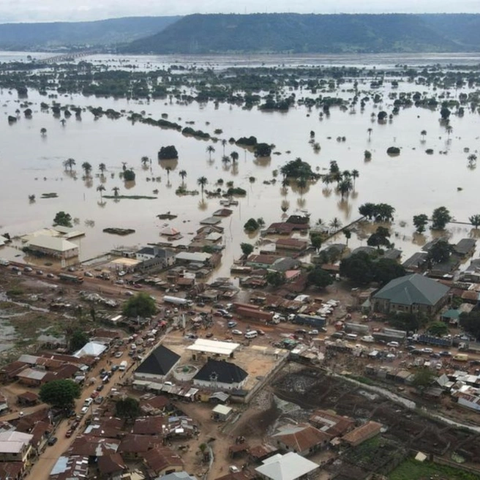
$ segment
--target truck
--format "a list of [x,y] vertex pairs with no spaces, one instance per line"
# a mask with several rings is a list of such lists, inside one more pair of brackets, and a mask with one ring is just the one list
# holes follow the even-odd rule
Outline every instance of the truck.
[[418,343],[429,345],[433,345],[443,347],[448,347],[452,345],[452,339],[450,338],[441,338],[430,335],[429,335],[421,334],[423,335],[418,335],[417,340]]
[[453,360],[461,362],[467,362],[469,359],[469,355],[465,354],[457,353],[459,354],[457,354],[453,356]]
[[345,323],[344,326],[345,331],[350,333],[350,332],[359,334],[366,335],[369,333],[369,326],[367,325],[355,323]]
[[60,273],[59,275],[58,273],[58,278],[63,281],[69,283],[74,283],[79,284],[83,283],[83,278],[75,275]]
[[257,320],[269,322],[272,320],[273,316],[272,312],[263,311],[259,309],[252,306],[250,308],[242,306],[243,307],[237,307],[236,313],[240,316],[252,319]]
[[189,300],[184,298],[171,296],[164,296],[163,299],[164,303],[170,303],[175,305],[184,306],[190,306],[193,302]]
[[307,325],[312,327],[321,328],[325,327],[326,323],[326,318],[322,317],[303,314],[297,314],[292,321],[292,323],[300,325]]
[[125,371],[127,369],[128,363],[127,361],[122,361],[119,366],[119,371]]

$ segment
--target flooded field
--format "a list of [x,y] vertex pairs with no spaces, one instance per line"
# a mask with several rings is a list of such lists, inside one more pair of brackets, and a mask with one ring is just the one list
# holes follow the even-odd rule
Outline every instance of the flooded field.
[[[289,215],[300,210],[310,213],[313,225],[321,218],[328,225],[336,216],[344,226],[359,218],[358,207],[365,202],[385,202],[396,208],[392,240],[406,258],[431,237],[429,229],[424,236],[413,235],[412,216],[422,213],[430,215],[434,208],[445,205],[457,220],[468,224],[449,224],[451,241],[475,234],[468,222],[469,216],[480,213],[478,198],[479,170],[468,164],[467,156],[478,153],[480,138],[480,115],[466,107],[464,116],[451,115],[449,133],[440,120],[439,109],[403,108],[390,120],[380,124],[376,117],[380,110],[391,111],[394,104],[388,93],[419,91],[433,94],[434,89],[400,80],[398,88],[394,89],[389,78],[373,92],[384,95],[381,103],[368,102],[364,108],[331,108],[329,116],[320,116],[320,110],[296,103],[288,112],[251,110],[225,103],[185,103],[173,98],[145,101],[65,95],[54,99],[62,105],[90,106],[144,114],[154,119],[162,118],[211,133],[221,128],[220,140],[255,135],[260,141],[275,145],[274,154],[267,158],[255,158],[251,151],[234,145],[196,139],[174,130],[166,130],[127,120],[127,114],[115,120],[104,117],[96,118],[86,110],[79,120],[73,115],[64,122],[40,108],[40,103],[53,101],[29,88],[28,97],[19,101],[16,90],[1,89],[2,137],[0,152],[0,232],[19,236],[50,225],[60,209],[71,214],[78,229],[86,232],[85,237],[74,241],[80,245],[80,260],[86,260],[123,245],[131,247],[162,241],[158,231],[167,225],[177,228],[184,237],[176,243],[187,244],[201,221],[220,207],[219,200],[200,195],[178,196],[175,191],[184,182],[188,190],[200,190],[196,180],[203,175],[209,180],[205,190],[214,190],[219,179],[247,190],[232,216],[223,220],[225,249],[222,264],[216,275],[226,275],[234,258],[239,258],[241,241],[255,242],[259,237],[245,234],[242,226],[251,217],[262,217],[267,225],[282,220],[282,201]],[[311,164],[313,171],[326,173],[331,160],[337,161],[341,170],[359,170],[353,191],[343,199],[332,185],[327,186],[320,180],[302,190],[295,186],[282,189],[282,175],[276,173],[286,162],[299,157]],[[473,64],[479,61],[478,57],[466,56],[462,59],[444,57],[397,58],[383,56],[377,60],[391,65],[408,62]],[[159,148],[173,144],[179,152],[179,161],[157,161]],[[131,228],[136,233],[123,237],[103,233],[106,227]],[[136,172],[135,182],[124,182],[119,176],[124,164]],[[155,199],[106,199],[101,196],[112,196],[116,186],[120,195],[151,196]],[[349,246],[366,245],[366,235],[360,229],[352,235]],[[23,252],[14,247],[0,247],[0,256],[12,259]],[[330,96],[345,96],[354,83],[348,80]],[[165,64],[167,58],[145,58],[121,61]],[[473,90],[465,87],[447,91],[450,100]],[[31,102],[32,118],[24,118],[20,102]],[[239,154],[238,164],[222,162],[222,155]],[[0,61],[19,60],[27,55],[0,54]],[[155,216],[169,211],[179,217],[170,221],[160,220]],[[370,79],[359,79],[359,91],[370,91]],[[81,166],[84,161],[92,164],[91,178],[86,178]],[[385,151],[392,146],[401,147],[401,154],[392,158]],[[263,63],[262,58],[240,60],[235,63],[253,65]],[[312,130],[321,149],[316,153],[309,142]],[[71,171],[62,164],[69,157],[77,163]],[[345,64],[364,62],[363,58],[345,58]],[[41,199],[42,193],[57,193],[57,198]],[[17,123],[8,124],[7,115],[18,116]],[[98,165],[106,164],[106,174],[101,178]],[[108,62],[108,57],[93,57],[94,62]],[[219,59],[207,58],[196,62],[207,64]],[[345,237],[340,235],[329,240],[345,242]],[[365,160],[365,149],[372,153],[371,160]],[[140,159],[145,156],[153,160],[143,165]],[[302,58],[295,61],[307,64],[313,60]],[[215,150],[210,157],[206,147],[211,145]],[[297,98],[309,95],[298,89]],[[109,59],[119,67],[118,56]],[[183,169],[187,173],[183,181],[179,174]],[[103,192],[96,190],[101,184],[106,188]],[[35,202],[29,202],[29,195],[35,195]],[[315,61],[329,62],[323,57]]]

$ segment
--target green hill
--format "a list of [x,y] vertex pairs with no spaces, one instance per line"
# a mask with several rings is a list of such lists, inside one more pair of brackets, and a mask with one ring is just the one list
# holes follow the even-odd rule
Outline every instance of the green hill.
[[187,54],[264,52],[321,53],[339,53],[358,52],[365,53],[388,52],[451,52],[465,50],[480,50],[479,15],[412,15],[396,14],[374,15],[328,15],[276,14],[228,15],[214,14],[204,15],[196,14],[184,17],[157,34],[133,42],[121,49],[126,53],[152,53],[161,54],[182,53]]
[[65,22],[43,23],[20,23],[0,24],[0,49],[9,50],[15,50],[40,49],[77,46],[109,46],[120,43],[126,43],[161,32],[166,27],[177,21],[181,17],[129,17],[90,22]]

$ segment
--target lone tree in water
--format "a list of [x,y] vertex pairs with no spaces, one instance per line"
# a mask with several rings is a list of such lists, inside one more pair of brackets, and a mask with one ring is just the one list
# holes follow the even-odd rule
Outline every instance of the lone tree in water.
[[428,216],[424,214],[419,214],[421,215],[417,215],[413,216],[413,223],[416,229],[416,232],[420,234],[423,233],[428,222]]
[[208,181],[206,177],[202,176],[197,180],[197,184],[200,186],[202,195],[203,196],[205,187],[208,183]]
[[70,214],[63,212],[65,211],[61,211],[56,214],[56,215],[53,221],[55,227],[57,225],[71,228],[72,226],[72,218]]
[[442,206],[434,210],[432,216],[432,223],[431,230],[444,230],[447,224],[453,220],[453,219],[449,211],[446,207]]

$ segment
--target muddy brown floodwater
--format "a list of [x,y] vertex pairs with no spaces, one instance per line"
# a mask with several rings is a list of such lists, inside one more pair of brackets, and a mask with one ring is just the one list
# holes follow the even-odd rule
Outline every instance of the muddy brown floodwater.
[[[16,92],[0,91],[0,110],[2,114],[2,143],[0,161],[0,232],[18,236],[50,225],[57,211],[64,210],[78,220],[78,228],[86,231],[86,236],[78,240],[81,260],[89,259],[120,246],[138,246],[162,240],[158,231],[167,224],[178,229],[184,237],[178,243],[188,243],[202,220],[219,208],[219,199],[202,199],[201,195],[178,197],[174,191],[183,183],[178,171],[186,170],[185,184],[188,189],[198,189],[197,178],[206,175],[211,189],[219,178],[248,190],[231,217],[223,219],[225,251],[222,264],[215,275],[227,275],[232,260],[240,255],[240,242],[255,242],[258,236],[250,237],[243,232],[243,225],[250,217],[263,218],[267,224],[282,220],[281,201],[288,200],[288,215],[299,210],[310,212],[313,224],[320,218],[328,223],[337,216],[344,225],[358,218],[358,206],[366,202],[386,202],[396,207],[393,241],[406,258],[432,236],[428,230],[424,237],[413,236],[412,215],[430,213],[438,206],[446,205],[457,220],[468,222],[468,217],[480,212],[477,199],[480,170],[468,169],[466,147],[474,154],[479,146],[480,116],[466,109],[464,117],[451,116],[453,131],[449,136],[439,121],[439,111],[417,108],[401,109],[391,122],[380,125],[370,117],[381,110],[391,111],[394,103],[387,97],[392,90],[389,77],[377,92],[383,94],[384,102],[378,106],[368,102],[365,110],[332,108],[330,117],[319,118],[319,110],[296,105],[286,113],[246,110],[229,104],[179,104],[176,100],[134,101],[67,95],[54,99],[62,105],[93,106],[146,113],[156,119],[167,113],[168,120],[182,124],[194,121],[193,127],[210,133],[219,128],[223,130],[222,138],[256,135],[260,141],[274,144],[279,154],[267,159],[255,159],[251,152],[229,144],[224,148],[227,155],[234,150],[240,154],[238,165],[222,164],[222,144],[187,138],[178,132],[130,122],[124,117],[114,121],[103,116],[97,120],[87,110],[80,121],[70,116],[64,126],[49,113],[40,111],[40,102],[52,101],[30,89],[28,97],[33,113],[31,120],[22,116],[17,123],[9,126],[6,118],[20,108]],[[344,201],[332,188],[326,189],[321,182],[311,185],[302,193],[290,188],[282,193],[280,175],[275,185],[263,183],[274,179],[273,171],[299,156],[321,174],[336,159],[342,171],[356,169],[360,173],[353,192]],[[433,63],[439,58],[446,63],[448,57],[411,57],[379,56],[377,64],[414,63]],[[166,164],[157,161],[157,151],[164,145],[176,145],[180,158],[167,175]],[[148,195],[158,197],[153,200],[101,200],[98,185],[105,186],[104,195],[113,194],[113,188],[118,187],[120,195]],[[453,241],[473,234],[469,225],[451,225],[448,232]],[[123,162],[136,171],[136,181],[126,185],[119,177]],[[124,238],[102,232],[105,227],[133,228],[135,233]],[[397,93],[417,90],[433,94],[427,87],[400,81]],[[137,57],[130,61],[161,65],[167,58]],[[1,247],[0,256],[12,259],[22,252],[12,247]],[[121,69],[118,57],[93,57],[94,62],[108,62]],[[81,166],[84,161],[93,165],[92,179],[84,179]],[[353,234],[348,246],[366,245],[366,236]],[[74,173],[65,171],[62,162],[68,158],[76,159]],[[399,157],[390,158],[385,151],[393,145],[403,148]],[[168,211],[179,216],[173,221],[158,220],[155,216]],[[311,129],[322,150],[315,154],[309,142]],[[99,163],[106,163],[107,171],[103,180],[98,174]],[[451,99],[469,90],[465,88],[448,91]],[[55,191],[59,198],[41,199],[41,194]],[[142,169],[141,156],[149,156],[153,162]],[[359,89],[370,92],[370,79],[365,79]],[[230,59],[230,64],[248,64],[250,59]],[[215,150],[210,163],[206,148],[213,143]],[[372,151],[372,161],[364,162],[364,150]],[[333,63],[334,58],[320,57],[316,62]],[[458,61],[469,63],[479,58],[466,56]],[[352,94],[337,90],[329,94],[347,96]],[[345,64],[354,64],[354,58],[345,57]],[[37,196],[34,203],[29,203],[28,194]],[[40,128],[47,128],[47,136],[40,136]],[[347,141],[337,142],[337,136],[345,136]],[[309,56],[295,61],[309,63]],[[423,130],[427,131],[424,142],[419,132]],[[329,241],[345,241],[344,235]],[[425,154],[427,148],[433,149],[434,155]],[[260,58],[255,57],[249,64],[259,63]],[[366,131],[373,128],[370,140]],[[347,82],[342,88],[352,88]],[[206,57],[205,63],[215,61]]]

